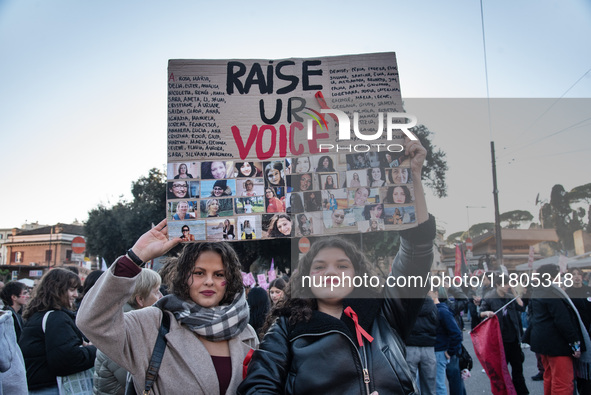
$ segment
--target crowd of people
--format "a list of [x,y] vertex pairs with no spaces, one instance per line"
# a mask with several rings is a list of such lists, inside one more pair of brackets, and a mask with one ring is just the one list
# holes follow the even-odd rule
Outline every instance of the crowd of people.
[[[460,287],[400,287],[306,281],[312,279],[376,275],[383,282],[374,264],[352,243],[338,236],[316,239],[291,273],[253,287],[245,286],[240,260],[234,249],[226,242],[186,243],[177,256],[169,257],[159,273],[142,267],[144,263],[166,254],[182,241],[181,237],[169,238],[166,219],[141,236],[108,270],[91,272],[83,283],[75,272],[58,267],[48,271],[29,295],[29,288],[14,280],[5,285],[0,294],[4,306],[0,318],[0,394],[61,394],[64,377],[92,372],[92,391],[96,394],[152,393],[157,394],[372,394],[465,394],[462,349],[464,322],[460,312],[469,313],[473,328],[482,321],[496,316],[499,320],[506,363],[511,365],[512,380],[517,394],[529,394],[523,374],[523,342],[528,342],[540,358],[545,394],[572,394],[576,385],[580,394],[589,393],[591,373],[589,330],[591,319],[591,289],[583,284],[581,270],[573,269],[573,286],[565,291],[553,285],[534,288],[528,298],[516,293],[499,276],[492,287],[484,282],[480,288]],[[411,163],[407,174],[395,175],[413,180],[412,187],[390,188],[387,198],[397,202],[415,201],[418,227],[400,231],[400,248],[386,271],[386,277],[427,277],[433,261],[434,218],[428,214],[420,175],[427,151],[416,141],[407,141],[405,152]],[[268,226],[277,238],[292,235],[291,218],[283,213]],[[214,162],[200,170],[212,179],[224,178],[229,168],[224,162]],[[383,215],[383,205],[375,204],[367,207],[366,220],[377,222]],[[282,169],[272,162],[263,170],[270,182],[281,182],[277,175]],[[251,175],[261,171],[248,162],[236,164],[238,171]],[[223,224],[224,240],[236,237],[234,227],[228,220]],[[320,158],[317,168],[335,171],[329,157]],[[300,232],[305,236],[312,225],[305,216],[299,219]],[[373,170],[368,176],[378,184],[386,175]],[[557,276],[557,267],[542,267],[539,272]],[[186,167],[179,169],[178,179],[191,178]],[[184,201],[176,206],[178,216],[186,215]],[[345,217],[333,217],[333,227],[339,227]],[[278,204],[271,188],[266,198]],[[308,170],[311,163],[302,161],[296,165]],[[215,198],[207,211],[216,214]],[[178,180],[170,189],[185,189]],[[368,189],[359,188],[361,201]],[[191,236],[188,226],[182,237]]]

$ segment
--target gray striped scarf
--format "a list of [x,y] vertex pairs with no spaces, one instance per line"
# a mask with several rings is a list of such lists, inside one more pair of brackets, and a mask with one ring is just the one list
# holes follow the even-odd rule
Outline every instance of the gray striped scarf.
[[249,321],[249,310],[244,291],[240,294],[237,294],[231,304],[210,308],[206,308],[199,305],[192,301],[187,301],[179,299],[176,295],[170,294],[160,299],[155,305],[163,310],[170,311],[175,317],[178,322],[209,341],[220,341],[232,339],[241,333],[246,327]]

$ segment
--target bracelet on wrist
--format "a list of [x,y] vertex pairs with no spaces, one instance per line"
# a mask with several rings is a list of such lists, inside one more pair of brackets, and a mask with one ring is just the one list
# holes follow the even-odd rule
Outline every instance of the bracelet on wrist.
[[127,252],[127,255],[129,258],[131,260],[137,265],[141,267],[143,267],[144,263],[133,251],[130,247]]

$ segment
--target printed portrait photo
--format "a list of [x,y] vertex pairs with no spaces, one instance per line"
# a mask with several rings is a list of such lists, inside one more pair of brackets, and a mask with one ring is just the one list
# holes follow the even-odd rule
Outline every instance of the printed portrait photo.
[[236,179],[236,184],[237,192],[236,196],[243,197],[264,196],[264,187],[265,187],[263,178],[245,178],[241,179]]
[[200,179],[200,162],[185,162],[178,162],[168,163],[167,168],[167,179],[171,180],[174,179]]

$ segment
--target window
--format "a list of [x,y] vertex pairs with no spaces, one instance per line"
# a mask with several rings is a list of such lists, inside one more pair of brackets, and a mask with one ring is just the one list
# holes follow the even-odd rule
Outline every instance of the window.
[[45,253],[45,262],[51,262],[52,256],[52,250],[46,250]]
[[24,258],[24,252],[20,251],[14,251],[12,255],[12,262],[15,263],[22,263]]
[[72,250],[66,250],[66,261],[71,261],[72,254]]

